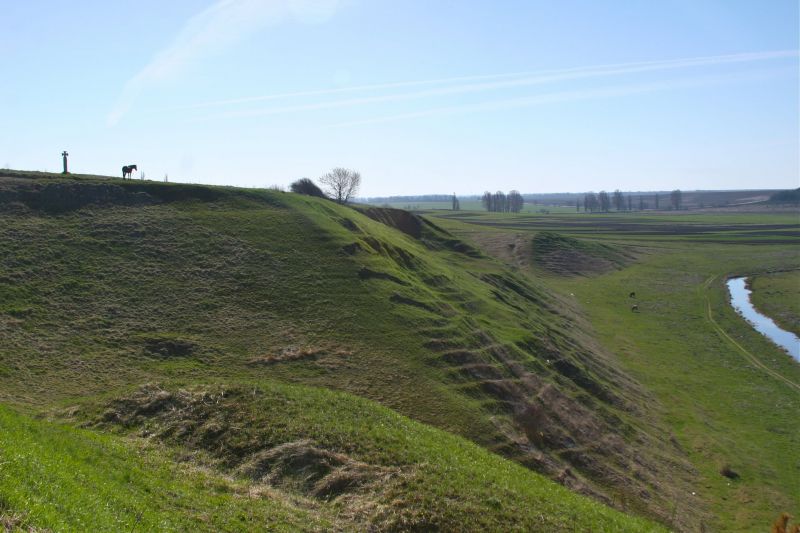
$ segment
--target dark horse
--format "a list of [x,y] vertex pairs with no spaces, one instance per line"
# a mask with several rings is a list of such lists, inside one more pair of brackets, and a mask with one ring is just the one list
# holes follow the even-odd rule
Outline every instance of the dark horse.
[[122,174],[123,179],[128,178],[132,179],[132,172],[138,170],[137,166],[138,165],[135,164],[131,165],[127,165],[122,167]]

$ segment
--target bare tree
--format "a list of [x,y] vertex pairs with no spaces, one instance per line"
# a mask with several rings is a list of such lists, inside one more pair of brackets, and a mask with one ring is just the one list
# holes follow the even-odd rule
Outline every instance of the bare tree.
[[455,211],[459,211],[460,209],[460,203],[455,193],[454,193],[452,197],[452,210]]
[[320,183],[327,187],[329,195],[340,204],[346,204],[358,191],[361,181],[361,176],[358,172],[348,169],[338,167],[319,178]]
[[673,209],[678,210],[681,208],[682,200],[682,195],[681,190],[677,189],[672,191],[670,197],[671,205]]
[[588,192],[584,197],[584,212],[594,212],[598,209],[599,203],[597,195],[593,192]]
[[508,193],[507,201],[508,199],[508,208],[511,212],[518,213],[521,211],[524,205],[524,198],[517,190],[513,190]]
[[611,199],[606,191],[600,191],[598,194],[598,198],[600,206],[601,211],[605,212],[609,212],[611,204]]
[[616,210],[619,211],[624,208],[624,200],[622,192],[618,189],[613,192],[613,203]]
[[486,191],[482,197],[482,204],[487,211],[494,211],[494,198],[491,192]]
[[493,196],[494,212],[508,212],[508,207],[507,198],[506,194],[501,191],[497,191]]

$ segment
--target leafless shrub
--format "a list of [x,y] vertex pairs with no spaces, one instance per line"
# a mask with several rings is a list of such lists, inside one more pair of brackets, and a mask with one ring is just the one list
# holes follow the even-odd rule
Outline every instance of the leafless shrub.
[[308,178],[301,178],[292,183],[290,187],[291,192],[324,198],[326,197],[322,190],[311,180]]

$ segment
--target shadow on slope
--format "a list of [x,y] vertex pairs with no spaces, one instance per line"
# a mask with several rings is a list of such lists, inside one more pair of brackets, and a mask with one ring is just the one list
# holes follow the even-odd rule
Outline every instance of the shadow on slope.
[[585,276],[603,273],[623,268],[634,260],[633,255],[617,246],[595,242],[576,239],[552,232],[538,232],[533,239],[531,251],[534,263],[546,270],[561,275],[581,275]]
[[332,512],[348,526],[360,530],[484,531],[488,530],[573,531],[576,527],[591,530],[654,530],[658,527],[640,519],[630,518],[574,494],[547,480],[459,438],[409,420],[371,402],[340,393],[311,388],[262,383],[254,386],[229,386],[225,384],[179,389],[146,385],[129,395],[110,402],[95,423],[104,428],[120,427],[174,445],[193,461],[207,464],[226,473],[247,478],[250,482],[295,494],[306,507],[314,508],[310,503]]
[[[357,240],[344,246],[350,256],[381,276],[362,277],[376,296],[387,295],[408,328],[427,338],[428,364],[441,371],[453,390],[480,403],[495,427],[495,434],[472,437],[494,450],[548,475],[572,489],[616,506],[656,516],[682,529],[690,529],[702,519],[703,510],[689,501],[689,480],[696,474],[680,448],[653,414],[658,409],[651,397],[609,356],[603,353],[557,298],[545,288],[486,259],[481,253],[452,255],[453,247],[432,247],[425,235],[426,220],[401,210],[369,208],[369,217],[407,234],[402,240],[355,218],[345,227]],[[579,243],[556,236],[546,236],[551,246],[595,253],[619,266],[627,258],[608,246]],[[451,234],[433,225],[437,241],[458,241]],[[676,506],[683,509],[679,516],[674,513]]]
[[480,251],[454,236],[428,219],[404,210],[392,208],[362,207],[355,207],[370,218],[402,232],[418,240],[431,250],[449,250],[465,254],[471,257],[483,257]]
[[[699,523],[704,511],[688,497],[694,473],[658,419],[658,407],[609,355],[598,349],[559,300],[542,285],[511,272],[428,221],[398,210],[371,210],[372,217],[327,201],[277,192],[211,188],[218,200],[203,202],[192,193],[183,200],[134,206],[106,199],[55,215],[43,209],[1,214],[0,235],[9,245],[0,260],[0,329],[7,343],[0,347],[0,397],[34,405],[108,391],[150,379],[177,375],[200,382],[212,375],[245,380],[271,378],[337,388],[383,403],[402,413],[466,437],[621,509],[644,513],[686,530]],[[172,185],[145,182],[148,196],[164,199]],[[9,185],[34,198],[43,193],[34,179],[24,186],[17,180]],[[93,199],[94,188],[105,183],[63,180]]]

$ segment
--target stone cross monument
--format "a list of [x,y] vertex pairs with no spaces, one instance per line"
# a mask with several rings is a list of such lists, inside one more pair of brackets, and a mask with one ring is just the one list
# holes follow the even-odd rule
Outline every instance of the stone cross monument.
[[63,161],[63,173],[66,174],[68,173],[68,168],[67,159],[68,155],[69,155],[67,151],[63,151],[61,155],[62,155]]

